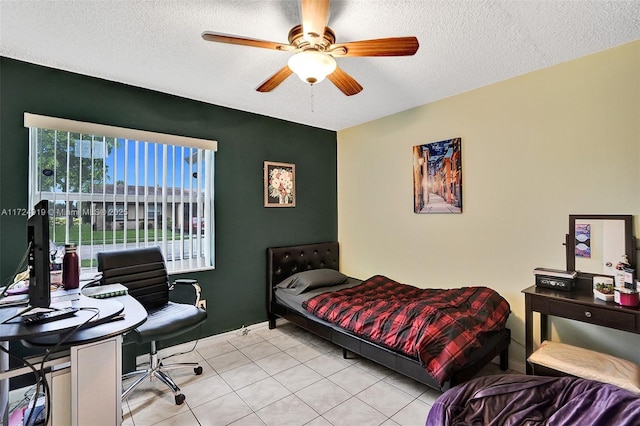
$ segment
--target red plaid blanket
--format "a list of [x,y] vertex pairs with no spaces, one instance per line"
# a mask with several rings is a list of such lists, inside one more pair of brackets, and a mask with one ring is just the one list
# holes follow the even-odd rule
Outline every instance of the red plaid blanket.
[[422,289],[399,283],[377,274],[355,287],[318,295],[303,303],[304,309],[316,316],[371,341],[419,359],[428,372],[442,385],[460,367],[464,365],[473,349],[480,347],[483,332],[502,330],[511,311],[508,302],[495,291],[485,287],[470,287],[454,289]]

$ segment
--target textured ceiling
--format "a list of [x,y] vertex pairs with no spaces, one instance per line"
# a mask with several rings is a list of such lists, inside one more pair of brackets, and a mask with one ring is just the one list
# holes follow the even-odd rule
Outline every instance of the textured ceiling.
[[257,93],[254,88],[285,65],[290,53],[251,47],[213,43],[202,40],[201,33],[206,30],[286,43],[289,29],[300,22],[298,0],[273,1],[210,0],[156,1],[80,0],[76,1],[0,0],[0,55],[151,89],[219,105],[331,130],[339,130],[515,76],[599,51],[640,38],[640,1],[528,1],[508,0],[430,1],[336,0],[331,3],[329,21],[338,42],[397,36],[416,36],[421,46],[415,56],[383,58],[355,57],[338,59],[338,64],[365,88],[360,94],[348,98],[327,80],[311,87],[292,75],[271,93]]

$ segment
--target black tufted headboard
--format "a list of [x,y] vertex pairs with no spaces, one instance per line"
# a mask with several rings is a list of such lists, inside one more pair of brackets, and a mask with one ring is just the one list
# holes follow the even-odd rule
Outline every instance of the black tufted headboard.
[[298,272],[315,269],[326,268],[339,270],[339,246],[338,242],[322,243],[272,248],[267,248],[268,282],[270,293],[272,288],[286,278]]
[[296,273],[309,270],[325,268],[339,270],[339,246],[338,242],[323,243],[271,248],[267,248],[267,313],[269,321],[269,329],[275,328],[276,320],[276,316],[281,316],[294,321],[296,320],[286,315],[286,307],[283,312],[276,303],[274,294],[275,286],[286,278]]

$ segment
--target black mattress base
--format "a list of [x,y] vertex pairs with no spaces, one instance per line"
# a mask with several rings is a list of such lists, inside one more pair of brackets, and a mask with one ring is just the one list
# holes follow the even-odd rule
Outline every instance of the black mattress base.
[[356,336],[336,326],[303,315],[277,302],[274,293],[275,286],[284,279],[298,272],[322,268],[339,269],[339,242],[334,242],[282,247],[267,248],[267,315],[270,329],[276,328],[276,318],[281,317],[347,350],[409,377],[432,388],[444,391],[475,376],[482,368],[493,360],[496,356],[500,356],[500,367],[503,371],[508,369],[508,348],[510,341],[510,329],[490,333],[480,348],[475,350],[465,366],[457,371],[450,379],[441,386],[424,368],[418,359],[407,356]]
[[345,350],[377,363],[435,389],[444,391],[475,376],[481,368],[493,360],[496,356],[500,356],[500,368],[505,372],[508,368],[508,347],[510,340],[510,330],[506,329],[493,333],[479,350],[473,352],[472,357],[464,368],[457,371],[452,378],[441,386],[425,369],[417,358],[410,357],[349,333],[340,328],[315,321],[285,306],[276,303],[272,307],[269,322],[269,329],[275,329],[277,317],[285,319],[331,342]]

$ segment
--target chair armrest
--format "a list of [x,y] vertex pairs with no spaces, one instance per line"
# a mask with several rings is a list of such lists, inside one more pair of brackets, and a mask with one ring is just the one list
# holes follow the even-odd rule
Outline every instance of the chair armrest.
[[199,307],[201,292],[201,288],[198,281],[194,279],[177,279],[172,282],[170,286],[170,290],[174,289],[176,285],[185,286],[183,285],[188,285],[193,287],[195,292],[195,301],[194,305]]
[[177,279],[173,281],[172,286],[175,285],[197,285],[198,283],[198,281],[194,279]]

